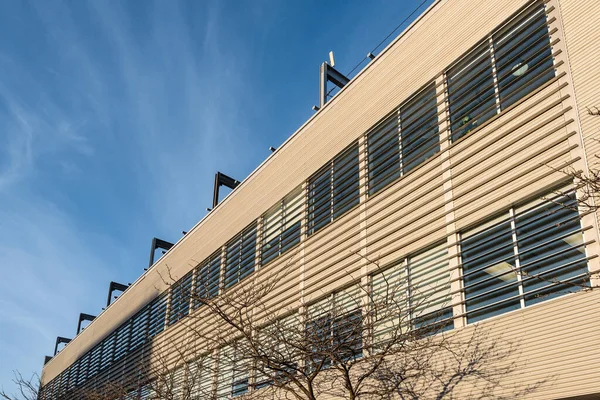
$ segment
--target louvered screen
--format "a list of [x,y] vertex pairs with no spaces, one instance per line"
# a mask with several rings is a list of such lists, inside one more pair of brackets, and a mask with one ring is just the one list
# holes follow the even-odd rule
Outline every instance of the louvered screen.
[[169,314],[169,325],[171,325],[188,315],[190,306],[192,287],[193,272],[190,271],[171,286]]
[[256,252],[256,224],[251,225],[233,239],[226,245],[226,261],[224,283],[225,288],[229,288],[243,279],[254,271]]

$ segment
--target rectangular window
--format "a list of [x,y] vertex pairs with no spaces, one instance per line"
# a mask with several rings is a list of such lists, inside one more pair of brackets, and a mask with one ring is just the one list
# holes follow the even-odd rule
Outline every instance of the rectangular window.
[[[362,292],[359,286],[355,285],[344,290],[333,293],[324,299],[308,307],[308,321],[305,327],[305,334],[308,341],[313,345],[314,357],[306,362],[308,370],[328,367],[332,362],[354,360],[361,358],[363,354],[362,336],[363,332],[361,300]],[[335,359],[330,359],[330,354],[336,354]]]
[[101,359],[100,370],[104,370],[107,367],[113,363],[114,347],[116,336],[116,332],[113,331],[109,336],[102,341],[102,350]]
[[209,354],[198,358],[189,363],[190,381],[190,398],[194,399],[213,398],[213,357]]
[[133,317],[132,321],[130,343],[129,351],[132,351],[141,345],[146,342],[148,333],[147,329],[149,320],[149,313],[150,307],[147,305]]
[[149,313],[148,332],[148,338],[152,338],[164,330],[165,326],[166,313],[168,296],[167,297],[168,292],[164,292],[161,294],[150,303]]
[[358,204],[360,200],[360,182],[359,163],[358,144],[356,143],[337,156],[320,171],[313,175],[308,181],[308,235],[313,234]]
[[435,85],[431,84],[412,99],[400,108],[400,122],[401,126],[400,130],[402,154],[402,173],[405,174],[419,165],[439,151],[439,134],[437,110],[437,103]]
[[491,54],[488,41],[474,49],[446,73],[451,131],[451,140],[456,141],[494,116],[498,113],[495,91],[494,77]]
[[518,281],[516,271],[516,259],[510,219],[505,218],[475,230],[465,233],[461,242],[461,253],[467,316],[469,322],[473,322],[506,312],[520,308]]
[[439,134],[436,92],[433,82],[402,106],[367,135],[367,139],[369,178],[369,195],[373,194],[416,167],[439,151]]
[[514,21],[485,40],[458,63],[446,72],[451,128],[451,140],[455,141],[479,126],[501,111],[507,108],[547,82],[555,76],[555,71],[544,4],[539,4],[517,16]]
[[116,362],[126,355],[129,350],[132,323],[133,319],[126,322],[118,328],[116,338],[114,358]]
[[229,288],[240,281],[253,272],[255,267],[256,245],[256,224],[254,223],[239,234],[226,244],[226,259],[224,283],[224,288]]
[[471,323],[568,293],[589,284],[583,236],[574,193],[540,203],[508,211],[507,217],[489,222],[476,230],[463,234],[461,242],[461,252],[467,319]]
[[199,307],[202,303],[199,299],[210,299],[216,297],[219,293],[220,270],[221,262],[221,251],[219,250],[196,267],[196,277],[194,297],[195,297],[194,308]]
[[247,364],[243,359],[236,344],[224,347],[219,351],[218,368],[217,395],[217,399],[227,399],[231,397],[235,397],[240,396],[248,392],[249,382],[249,376]]
[[175,323],[189,314],[192,285],[193,273],[194,272],[190,271],[171,286],[170,295],[169,317],[168,324],[171,325]]
[[261,264],[264,265],[282,254],[295,245],[300,242],[302,213],[304,209],[304,198],[302,189],[300,186],[282,200],[262,217],[263,229],[261,253]]
[[375,344],[383,344],[395,334],[412,329],[421,329],[424,334],[431,334],[453,328],[450,283],[450,275],[447,249],[446,244],[441,244],[400,261],[386,269],[373,275],[372,280],[372,302],[371,306],[375,308],[374,313],[376,320],[373,335]]
[[368,160],[369,196],[374,194],[401,176],[400,151],[400,141],[398,121],[398,116],[396,112],[386,119],[367,135]]
[[447,245],[444,243],[408,258],[408,268],[410,283],[409,289],[411,317],[414,329],[423,329],[430,333],[454,328],[451,301],[450,274],[448,259]]
[[517,243],[523,286],[525,305],[529,305],[566,294],[589,284],[587,273],[587,261],[579,215],[577,211],[577,201],[573,192],[568,195],[524,210],[518,210],[515,220]]
[[554,77],[555,72],[544,4],[535,7],[521,15],[507,27],[495,34],[493,38],[498,80],[501,108],[505,109]]

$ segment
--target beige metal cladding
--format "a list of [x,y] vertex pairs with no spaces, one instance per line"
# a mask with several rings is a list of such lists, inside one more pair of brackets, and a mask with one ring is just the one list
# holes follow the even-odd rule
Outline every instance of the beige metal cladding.
[[[600,105],[600,60],[590,48],[597,45],[600,10],[589,0],[550,0],[548,8],[556,77],[485,123],[474,132],[450,144],[447,100],[443,71],[529,2],[521,0],[440,0],[299,130],[260,167],[63,350],[43,368],[42,381],[47,384],[168,286],[163,277],[181,278],[254,221],[260,221],[261,216],[297,187],[304,187],[307,179],[353,142],[359,141],[361,203],[311,236],[303,235],[300,245],[269,262],[264,268],[255,272],[252,280],[274,271],[289,271],[269,300],[275,307],[295,307],[302,296],[305,301],[315,300],[331,290],[367,276],[372,269],[365,265],[364,257],[386,263],[445,240],[448,244],[450,268],[454,277],[459,264],[456,251],[457,233],[521,202],[544,193],[566,179],[560,168],[590,163],[600,148],[594,140],[600,130],[600,119],[587,116],[585,106]],[[488,323],[527,343],[521,357],[529,361],[523,379],[534,380],[556,373],[556,382],[531,397],[543,399],[599,392],[600,340],[598,318],[592,318],[600,294],[595,292],[567,296],[495,318]],[[434,82],[441,139],[440,152],[374,195],[366,196],[365,136],[376,123],[406,102],[411,95],[430,82]],[[585,231],[588,253],[598,254],[598,222],[592,222],[593,228]],[[156,337],[156,343],[166,343],[182,335],[184,327],[178,323]],[[600,270],[598,258],[590,260],[591,269]],[[461,327],[466,322],[458,317],[455,326]],[[461,309],[460,299],[454,302],[456,312]],[[590,226],[590,217],[584,217],[583,226]],[[461,288],[453,281],[454,292]]]
[[598,43],[600,43],[600,32],[597,28],[600,24],[600,14],[597,10],[597,3],[589,0],[561,0],[558,4],[562,17],[560,28],[563,30],[565,45],[568,55],[575,99],[575,112],[578,117],[585,149],[585,154],[589,168],[596,170],[600,169],[600,161],[598,157],[600,153],[600,116],[591,116],[587,110],[600,111],[600,61]]

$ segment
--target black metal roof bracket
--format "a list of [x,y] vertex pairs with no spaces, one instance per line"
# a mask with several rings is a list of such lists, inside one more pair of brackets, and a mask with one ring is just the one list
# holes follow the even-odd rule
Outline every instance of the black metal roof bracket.
[[54,357],[50,356],[45,356],[44,359],[44,365],[45,365]]
[[57,337],[54,351],[54,355],[55,357],[58,352],[58,345],[62,343],[67,344],[73,339],[62,337]]
[[79,334],[81,331],[81,326],[82,322],[86,320],[91,322],[92,321],[97,317],[95,316],[84,313],[80,313],[78,322],[77,333],[75,334]]
[[320,109],[324,106],[327,101],[328,92],[327,87],[327,82],[331,82],[340,88],[343,88],[350,80],[331,65],[330,66],[327,62],[323,62],[320,67]]
[[124,291],[129,287],[126,285],[111,281],[109,287],[108,295],[107,300],[107,307],[111,304],[112,296],[114,291],[119,291],[123,292]]
[[213,209],[218,205],[219,201],[219,190],[220,186],[225,186],[229,188],[234,189],[240,184],[240,181],[234,179],[218,171],[215,175],[214,187],[213,200]]
[[150,268],[154,263],[155,250],[161,248],[159,249],[169,250],[175,244],[154,237],[152,240],[151,247],[149,262],[149,264],[148,268]]

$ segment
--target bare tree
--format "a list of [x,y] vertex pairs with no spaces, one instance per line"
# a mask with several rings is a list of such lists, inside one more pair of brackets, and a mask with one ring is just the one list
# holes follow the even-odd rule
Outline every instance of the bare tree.
[[334,397],[348,399],[451,399],[467,390],[475,398],[501,399],[518,397],[536,390],[543,382],[526,385],[503,382],[503,378],[517,370],[516,356],[518,345],[474,326],[468,333],[448,329],[453,319],[445,313],[448,305],[441,303],[439,298],[421,295],[416,287],[406,291],[408,283],[406,278],[382,275],[383,283],[376,292],[362,285],[360,281],[315,303],[309,304],[299,303],[296,307],[278,310],[273,307],[270,295],[289,270],[285,269],[283,273],[256,277],[216,296],[208,294],[210,290],[199,290],[189,295],[202,309],[182,321],[197,340],[218,352],[210,371],[217,383],[215,391],[207,399],[242,395],[252,390],[252,398],[312,400]]
[[38,400],[38,395],[40,387],[40,378],[37,374],[33,374],[30,378],[26,378],[18,371],[13,371],[13,376],[12,381],[15,385],[18,393],[7,393],[4,389],[0,389],[0,398],[7,400]]

